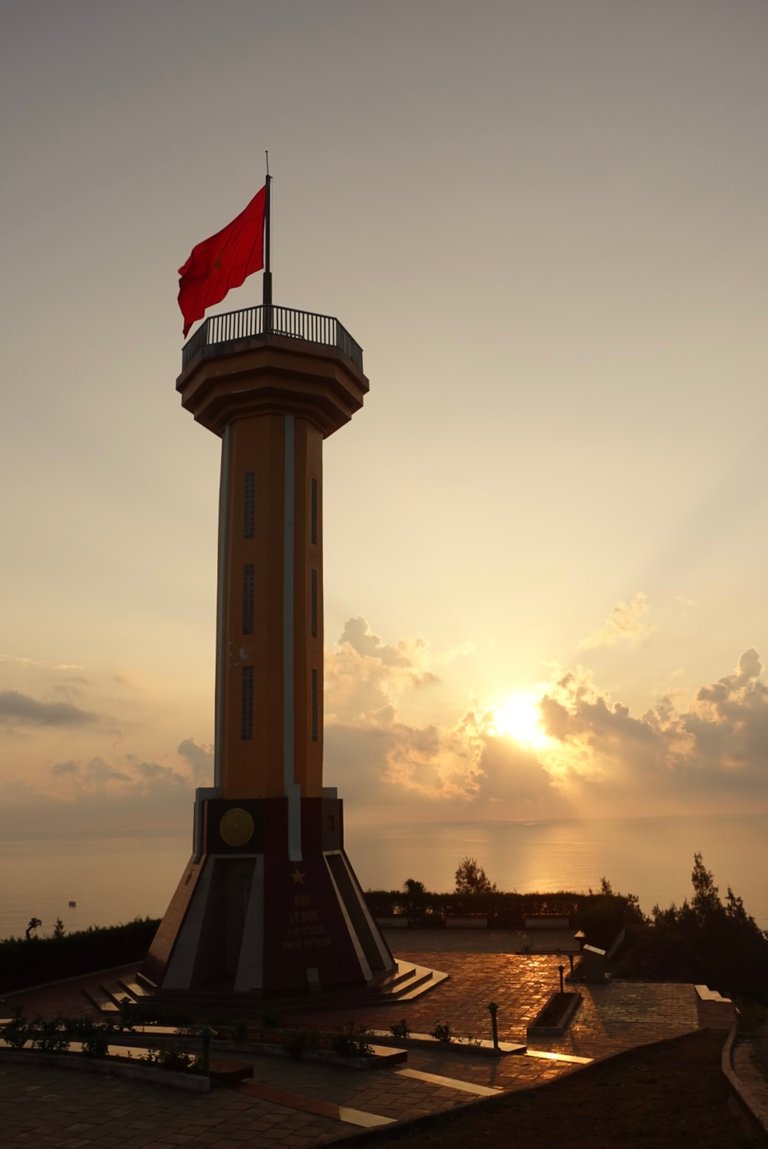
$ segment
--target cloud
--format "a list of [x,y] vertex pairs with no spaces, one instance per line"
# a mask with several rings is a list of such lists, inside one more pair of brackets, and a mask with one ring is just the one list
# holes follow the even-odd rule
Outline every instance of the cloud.
[[82,664],[70,663],[58,663],[45,660],[33,659],[28,657],[9,655],[5,653],[0,653],[0,663],[8,663],[30,669],[39,669],[59,671],[66,671],[83,669]]
[[710,767],[715,763],[741,777],[757,772],[760,777],[768,779],[768,687],[762,680],[763,667],[757,651],[750,649],[741,656],[736,672],[700,689],[692,712],[685,716],[686,726],[695,741],[699,760]]
[[[328,653],[326,780],[352,802],[373,808],[396,805],[406,817],[429,817],[448,810],[456,817],[491,816],[494,809],[513,817],[558,817],[577,811],[584,814],[696,811],[719,808],[724,799],[733,809],[749,807],[758,796],[765,807],[768,776],[768,690],[759,653],[751,649],[742,654],[735,671],[686,695],[680,689],[662,694],[641,714],[597,685],[590,671],[579,667],[554,675],[539,704],[546,744],[535,749],[496,734],[492,709],[470,708],[449,722],[423,722],[407,717],[418,693],[431,679],[430,665],[440,661],[423,642],[384,643],[362,620],[351,620],[336,650]],[[626,611],[613,614],[616,632],[635,636],[646,631],[644,597],[637,595]]]
[[430,666],[446,661],[440,653],[433,655],[423,640],[402,640],[389,645],[371,631],[365,619],[349,620],[336,648],[326,655],[326,716],[325,739],[326,782],[338,786],[343,797],[365,806],[399,803],[404,810],[428,817],[451,805],[456,816],[503,801],[520,801],[526,810],[517,816],[530,816],[549,800],[548,816],[563,810],[563,801],[545,770],[530,753],[492,735],[489,713],[465,710],[451,723],[409,721],[406,712],[423,689],[440,681]]
[[387,644],[371,631],[365,618],[358,617],[347,621],[335,648],[325,653],[326,720],[333,722],[361,722],[376,714],[383,718],[394,712],[394,708],[404,693],[440,683],[439,677],[429,668],[430,654],[423,639],[401,640],[395,645]]
[[[0,832],[14,834],[33,824],[36,831],[59,831],[64,823],[70,831],[92,832],[94,826],[113,832],[141,834],[191,831],[195,784],[197,780],[187,758],[170,754],[166,760],[158,761],[127,753],[118,755],[98,755],[83,759],[62,760],[49,767],[49,783],[8,779],[0,783]],[[196,745],[188,740],[187,751]]]
[[554,683],[541,705],[544,726],[554,745],[543,757],[544,763],[574,795],[622,813],[661,805],[693,811],[712,807],[724,797],[744,808],[758,796],[765,806],[765,787],[768,780],[768,687],[762,680],[763,667],[757,652],[751,648],[741,656],[736,671],[700,688],[691,699],[665,694],[645,714],[634,716],[629,707],[599,691],[583,669],[567,673]]
[[134,768],[137,774],[144,779],[153,783],[162,782],[174,785],[185,785],[188,781],[184,776],[171,767],[163,766],[155,762],[140,762],[135,764]]
[[54,777],[61,776],[71,776],[79,773],[79,767],[77,763],[73,761],[68,761],[55,764],[51,767],[51,772]]
[[652,633],[653,627],[647,617],[650,608],[647,598],[642,592],[638,592],[629,603],[620,602],[614,606],[604,624],[579,642],[579,649],[591,649],[615,645],[620,642],[627,642],[635,644],[645,639]]
[[329,725],[325,738],[328,783],[338,786],[342,797],[364,807],[399,804],[405,816],[432,817],[449,809],[452,817],[496,815],[490,808],[506,804],[509,817],[551,817],[568,813],[568,803],[536,756],[507,740],[492,735],[484,718],[468,710],[451,727],[423,726],[396,721],[381,724],[373,715],[367,724],[355,726]]
[[[548,684],[535,690],[547,742],[531,747],[499,733],[494,710],[476,701],[451,702],[434,669],[445,665],[445,657],[420,638],[383,639],[360,617],[347,622],[336,646],[326,652],[324,779],[364,816],[409,820],[489,818],[556,818],[575,812],[586,815],[728,811],[768,807],[768,682],[758,651],[746,649],[733,670],[686,692],[678,680],[641,710],[603,688],[591,670],[576,666],[551,673]],[[17,829],[16,808],[33,812],[35,794],[54,821],[65,813],[69,827],[94,821],[134,832],[177,825],[182,830],[188,827],[195,787],[213,782],[213,748],[191,737],[163,740],[148,753],[131,753],[131,735],[116,741],[95,713],[7,691],[0,695],[0,719],[25,730],[18,767],[6,769],[0,820],[12,833]],[[72,725],[69,749],[64,750],[61,727]],[[148,727],[137,727],[143,741],[152,736]],[[38,726],[32,738],[25,726]],[[37,766],[29,755],[39,753]]]
[[347,644],[362,657],[372,657],[389,666],[410,666],[406,643],[401,642],[396,646],[384,644],[380,638],[371,631],[367,622],[363,617],[357,617],[347,621],[339,641],[340,645]]
[[118,769],[112,764],[100,757],[96,757],[87,762],[82,773],[86,785],[98,787],[108,783],[118,782],[130,784],[131,778],[130,773]]
[[464,658],[474,655],[477,649],[475,643],[470,641],[465,641],[439,653],[435,658],[435,663],[441,665],[446,665],[458,660]]
[[65,826],[68,833],[119,833],[139,836],[191,832],[194,791],[189,778],[172,767],[150,761],[95,757],[83,762],[69,761],[54,764],[50,770],[51,782],[47,787],[20,780],[0,781],[0,832],[4,835],[60,833]]
[[214,770],[214,755],[212,747],[198,744],[192,739],[186,739],[177,746],[177,752],[188,765],[191,771],[194,782],[198,785],[212,785]]
[[[117,785],[124,790],[147,795],[166,787],[186,787],[191,793],[198,780],[194,771],[201,767],[210,756],[210,749],[198,747],[191,739],[179,745],[180,762],[165,764],[155,761],[147,761],[129,753],[111,758],[94,756],[82,764],[74,760],[56,763],[50,768],[51,777],[59,780],[65,788],[58,791],[61,796],[76,797],[83,791],[113,790]],[[190,766],[190,757],[194,764]]]
[[341,776],[344,791],[364,801],[379,799],[396,800],[404,795],[436,795],[450,788],[446,735],[433,725],[419,726],[404,720],[398,711],[404,699],[440,681],[430,667],[430,652],[422,639],[402,639],[390,645],[373,632],[363,617],[348,620],[335,648],[326,652],[325,669],[325,742],[331,785]]
[[33,727],[54,727],[63,728],[83,726],[97,721],[97,715],[65,702],[42,702],[13,690],[0,691],[0,724],[8,726]]

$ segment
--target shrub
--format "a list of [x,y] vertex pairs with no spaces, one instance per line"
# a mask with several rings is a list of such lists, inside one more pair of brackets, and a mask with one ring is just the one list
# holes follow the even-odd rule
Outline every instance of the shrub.
[[114,1027],[108,1022],[97,1022],[90,1018],[82,1018],[75,1021],[73,1028],[82,1044],[82,1055],[86,1057],[105,1058],[109,1056],[109,1043]]
[[47,1020],[38,1016],[33,1021],[31,1028],[31,1047],[47,1053],[61,1053],[68,1051],[70,1040],[63,1019],[56,1017]]
[[14,1014],[0,1029],[0,1036],[14,1049],[21,1049],[31,1036],[31,1027],[25,1020],[19,1010],[15,1010]]
[[390,1031],[395,1039],[401,1041],[407,1040],[410,1034],[410,1030],[407,1019],[403,1018],[398,1022],[392,1024]]
[[104,1028],[96,1029],[90,1034],[82,1038],[82,1055],[88,1057],[101,1058],[105,1058],[109,1056],[109,1032]]
[[296,1030],[294,1031],[288,1031],[285,1036],[284,1045],[286,1051],[290,1057],[297,1059],[301,1057],[306,1049],[318,1047],[320,1036],[316,1030]]
[[332,1036],[331,1045],[332,1051],[345,1057],[361,1057],[370,1055],[373,1051],[368,1039],[371,1035],[369,1031],[362,1027],[357,1027],[351,1021],[344,1032]]
[[196,1056],[171,1044],[162,1044],[155,1047],[149,1047],[146,1052],[139,1060],[151,1065],[155,1065],[168,1071],[181,1072],[200,1073],[200,1068]]
[[233,1024],[231,1028],[231,1036],[234,1043],[239,1044],[247,1042],[249,1034],[249,1025],[247,1020],[241,1019]]

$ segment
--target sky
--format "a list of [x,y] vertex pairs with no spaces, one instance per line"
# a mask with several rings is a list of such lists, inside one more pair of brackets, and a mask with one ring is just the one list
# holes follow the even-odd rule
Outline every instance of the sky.
[[[274,302],[337,316],[363,347],[371,389],[362,412],[325,444],[325,780],[346,798],[347,820],[503,820],[768,810],[767,393],[768,367],[768,8],[763,0],[383,0],[131,0],[0,0],[0,395],[0,610],[0,833],[185,831],[195,786],[212,782],[216,532],[219,441],[181,410],[175,388],[182,344],[176,273],[194,245],[236,216],[263,182],[265,148],[273,177]],[[225,311],[260,303],[258,275],[213,310]]]

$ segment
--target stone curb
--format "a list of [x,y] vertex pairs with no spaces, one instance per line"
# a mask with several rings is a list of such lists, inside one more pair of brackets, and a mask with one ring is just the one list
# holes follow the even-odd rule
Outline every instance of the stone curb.
[[765,1132],[768,1133],[768,1105],[764,1096],[758,1096],[741,1077],[737,1074],[733,1065],[733,1052],[736,1041],[738,1025],[734,1023],[727,1036],[721,1055],[721,1068],[724,1075],[742,1103]]

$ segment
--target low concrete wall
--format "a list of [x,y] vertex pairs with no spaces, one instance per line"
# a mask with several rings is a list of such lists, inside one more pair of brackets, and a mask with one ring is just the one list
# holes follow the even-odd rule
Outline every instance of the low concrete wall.
[[736,1009],[731,999],[724,997],[717,991],[711,989],[705,985],[695,985],[695,990],[697,997],[697,1010],[700,1025],[704,1028],[731,1030],[736,1020]]
[[570,924],[568,916],[562,915],[535,915],[524,918],[524,929],[568,929]]

